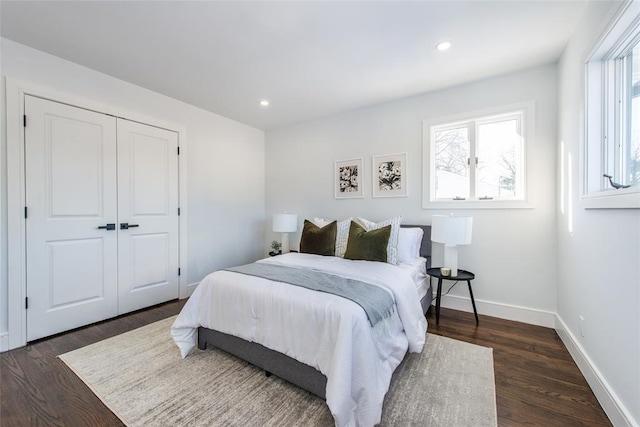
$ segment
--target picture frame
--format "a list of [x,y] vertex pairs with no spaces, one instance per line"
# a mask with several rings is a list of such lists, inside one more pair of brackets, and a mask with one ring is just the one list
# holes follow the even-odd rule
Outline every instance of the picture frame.
[[390,197],[408,197],[408,171],[407,152],[395,154],[374,156],[372,157],[373,195],[374,198]]
[[364,183],[363,176],[364,172],[363,167],[363,157],[346,160],[336,161],[334,163],[334,195],[335,199],[341,199],[364,198]]

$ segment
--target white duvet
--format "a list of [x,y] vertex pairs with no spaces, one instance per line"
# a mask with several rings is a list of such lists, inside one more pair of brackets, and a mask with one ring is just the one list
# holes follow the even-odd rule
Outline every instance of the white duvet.
[[372,426],[380,422],[384,397],[388,389],[392,374],[407,352],[421,352],[425,342],[427,323],[420,306],[415,285],[408,271],[386,263],[348,260],[337,257],[325,257],[307,254],[291,253],[258,261],[267,263],[319,270],[371,283],[387,289],[393,297],[397,308],[392,315],[372,328],[363,309],[352,301],[330,294],[251,276],[225,271],[212,272],[200,283],[173,324],[171,333],[184,358],[196,345],[197,328],[201,326],[239,337],[285,354],[320,371],[327,377],[326,402],[338,426]]

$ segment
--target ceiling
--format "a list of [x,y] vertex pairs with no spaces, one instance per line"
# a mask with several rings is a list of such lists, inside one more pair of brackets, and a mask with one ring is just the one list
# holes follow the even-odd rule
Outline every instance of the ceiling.
[[[255,127],[267,130],[407,97],[442,88],[553,62],[558,59],[585,9],[586,1],[349,1],[68,1],[1,1],[1,36]],[[443,40],[450,40],[454,46],[447,52],[436,51],[435,45]],[[259,106],[260,99],[269,99],[269,107]]]

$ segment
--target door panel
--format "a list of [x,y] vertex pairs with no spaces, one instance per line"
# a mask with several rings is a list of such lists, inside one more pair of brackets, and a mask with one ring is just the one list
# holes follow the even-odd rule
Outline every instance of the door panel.
[[48,250],[48,258],[47,263],[50,267],[50,274],[51,281],[50,292],[51,310],[58,310],[89,301],[96,301],[104,297],[105,289],[102,269],[95,266],[102,266],[102,260],[104,256],[104,250],[103,239],[75,239],[77,240],[55,241],[47,242]]
[[[168,284],[170,275],[168,269],[171,264],[169,260],[170,246],[170,239],[168,233],[159,233],[155,234],[142,234],[131,236],[130,241],[133,255],[130,260],[130,266],[133,271],[131,289],[133,291],[138,291],[147,287],[156,286],[163,286]],[[159,260],[166,260],[160,263]]]
[[119,311],[124,313],[172,299],[179,296],[178,273],[178,182],[177,133],[118,118],[118,195],[119,201],[118,224],[129,224],[129,228],[119,228],[119,261],[118,265],[119,281]]
[[171,145],[175,151],[178,143],[172,144],[172,140],[132,132],[129,136],[129,168],[130,181],[129,185],[131,206],[130,216],[151,216],[155,215],[165,217],[169,214],[169,205],[171,201],[170,182],[169,156],[175,161],[175,153],[170,153]]
[[76,217],[85,216],[99,217],[102,213],[102,201],[104,180],[102,174],[102,162],[103,142],[101,135],[103,128],[92,123],[84,123],[80,121],[62,117],[50,117],[47,121],[49,137],[46,146],[46,160],[50,175],[48,192],[51,199],[49,203],[51,217],[72,216]]
[[97,228],[107,223],[115,223],[117,219],[116,176],[116,135],[115,118],[101,114],[30,96],[25,96],[25,112],[28,118],[28,125],[25,129],[26,203],[29,212],[26,222],[27,278],[27,293],[29,300],[27,315],[27,337],[29,341],[117,315],[117,232]]

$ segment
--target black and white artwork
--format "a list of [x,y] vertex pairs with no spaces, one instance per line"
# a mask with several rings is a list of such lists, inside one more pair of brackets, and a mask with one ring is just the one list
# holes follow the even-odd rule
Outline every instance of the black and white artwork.
[[336,161],[334,173],[335,173],[335,199],[352,198],[363,198],[363,183],[362,179],[363,171],[363,158],[357,158],[350,160]]
[[407,154],[404,153],[390,155],[376,156],[373,157],[373,197],[404,197],[408,195],[407,190]]

